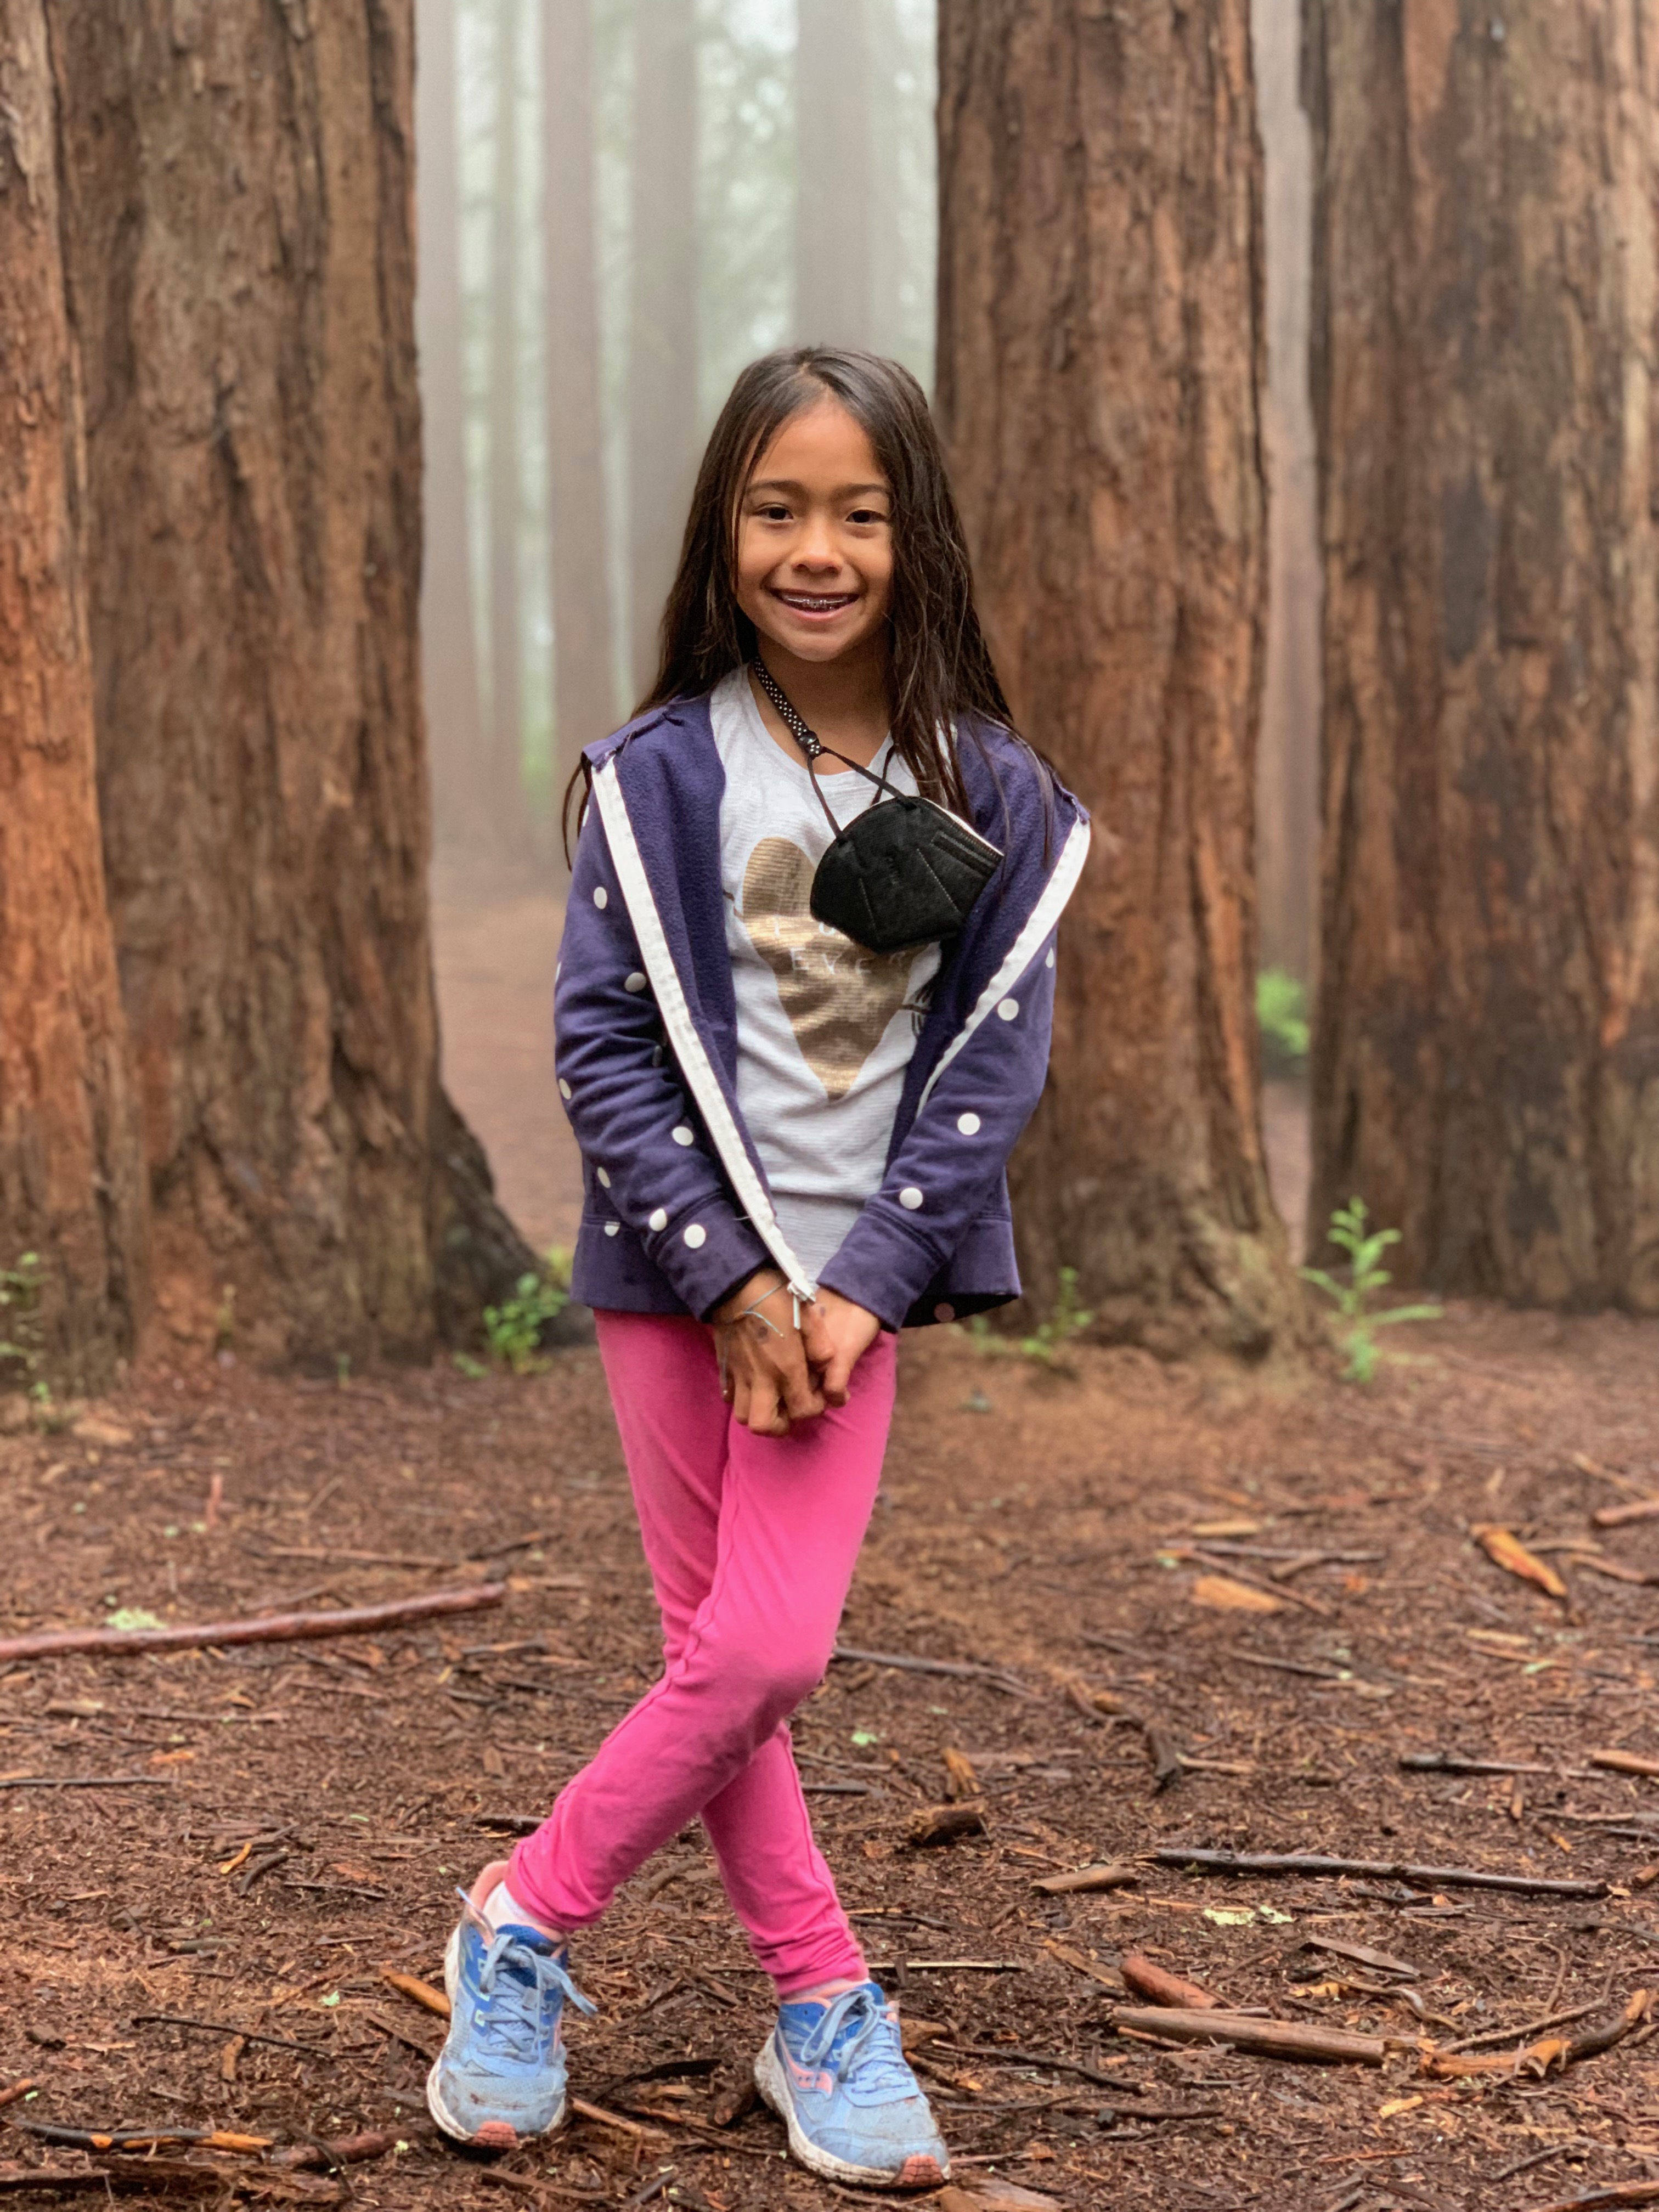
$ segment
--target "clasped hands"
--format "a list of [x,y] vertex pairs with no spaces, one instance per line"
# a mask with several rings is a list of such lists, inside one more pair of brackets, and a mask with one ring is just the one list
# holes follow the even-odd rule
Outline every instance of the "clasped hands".
[[877,1316],[832,1291],[821,1287],[813,1300],[800,1302],[799,1328],[787,1280],[777,1269],[758,1272],[715,1310],[712,1321],[720,1359],[723,1393],[736,1419],[757,1435],[787,1436],[793,1421],[814,1418],[829,1407],[846,1405],[854,1367],[880,1331]]

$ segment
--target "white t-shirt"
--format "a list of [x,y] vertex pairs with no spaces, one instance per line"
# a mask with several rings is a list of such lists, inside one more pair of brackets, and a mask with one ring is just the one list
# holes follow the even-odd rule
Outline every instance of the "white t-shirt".
[[[879,1187],[902,1085],[920,1025],[916,998],[939,965],[939,946],[884,956],[872,953],[810,915],[811,878],[832,836],[805,761],[787,754],[764,726],[744,669],[724,678],[710,696],[712,728],[726,778],[720,816],[721,876],[736,999],[738,1104],[763,1163],[785,1237],[815,1279],[837,1249],[867,1198]],[[850,769],[817,778],[836,821],[843,827],[878,798],[877,786]],[[898,791],[915,792],[908,768],[884,751],[872,763]]]

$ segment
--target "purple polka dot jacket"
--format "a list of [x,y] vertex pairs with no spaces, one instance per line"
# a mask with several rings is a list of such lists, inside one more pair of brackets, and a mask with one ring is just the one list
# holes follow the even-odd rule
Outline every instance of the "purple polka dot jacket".
[[[584,1210],[574,1262],[574,1295],[594,1308],[706,1316],[759,1267],[775,1263],[803,1295],[815,1287],[783,1236],[737,1099],[738,1038],[720,878],[720,813],[725,779],[703,698],[654,710],[586,750],[592,793],[576,854],[556,986],[556,1076],[584,1160]],[[1082,869],[1090,836],[1085,812],[1014,737],[989,726],[969,726],[958,738],[962,775],[974,823],[1006,856],[958,937],[946,947],[896,1112],[884,1179],[822,1274],[822,1283],[875,1313],[888,1328],[955,1318],[1005,1303],[1019,1293],[1005,1165],[1044,1087],[1051,1035],[1057,923]]]

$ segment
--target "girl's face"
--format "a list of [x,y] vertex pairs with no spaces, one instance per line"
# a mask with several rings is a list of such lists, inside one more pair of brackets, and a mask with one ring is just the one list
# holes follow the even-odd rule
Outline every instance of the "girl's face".
[[828,396],[788,419],[758,459],[739,503],[736,597],[760,635],[802,661],[825,662],[882,646],[892,584],[892,496],[866,434],[841,404]]

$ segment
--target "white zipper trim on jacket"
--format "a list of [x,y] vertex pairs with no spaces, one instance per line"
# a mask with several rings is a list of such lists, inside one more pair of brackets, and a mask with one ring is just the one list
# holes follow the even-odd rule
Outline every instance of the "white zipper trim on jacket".
[[1091,831],[1087,822],[1079,821],[1073,827],[1048,880],[1011,949],[980,995],[963,1025],[944,1050],[922,1089],[917,1108],[918,1118],[947,1067],[980,1026],[1035,961],[1043,944],[1057,925],[1079,880],[1089,848]]
[[613,756],[594,770],[592,788],[612,860],[653,995],[682,1074],[696,1102],[735,1196],[797,1296],[810,1300],[817,1286],[781,1231],[769,1194],[744,1146],[724,1091],[690,1013],[628,814]]

